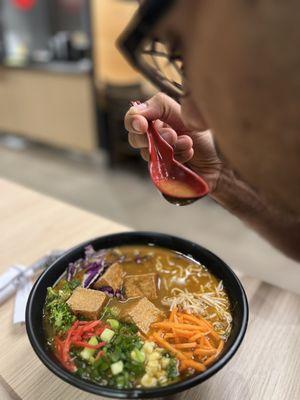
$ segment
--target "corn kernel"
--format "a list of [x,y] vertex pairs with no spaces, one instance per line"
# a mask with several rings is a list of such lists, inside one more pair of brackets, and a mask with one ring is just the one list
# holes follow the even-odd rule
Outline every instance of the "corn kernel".
[[160,364],[158,360],[152,360],[148,362],[147,367],[153,370],[157,370],[161,369],[161,368]]
[[163,375],[158,379],[160,384],[165,384],[167,381],[167,377],[164,375]]
[[160,354],[156,351],[155,351],[149,355],[149,361],[158,360],[161,358],[161,354]]
[[153,387],[157,385],[157,379],[148,375],[149,374],[145,374],[142,378],[141,381],[142,386],[147,387]]
[[161,359],[161,365],[164,370],[169,364],[170,362],[170,359],[165,357]]
[[144,346],[143,347],[144,352],[149,354],[153,352],[155,345],[153,342],[145,342]]

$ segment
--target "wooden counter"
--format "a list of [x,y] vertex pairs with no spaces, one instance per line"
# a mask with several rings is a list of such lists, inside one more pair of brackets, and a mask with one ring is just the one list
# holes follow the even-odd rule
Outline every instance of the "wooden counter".
[[[171,398],[178,400],[300,400],[300,296],[288,292],[251,278],[241,277],[248,296],[250,308],[249,328],[244,341],[236,356],[217,375],[195,388]],[[6,181],[0,179],[0,221],[1,237],[0,272],[4,271],[9,265],[17,262],[28,264],[52,249],[64,249],[93,237],[128,229],[106,219],[81,210]],[[62,381],[45,368],[36,356],[29,343],[23,326],[13,326],[11,321],[13,304],[12,299],[0,307],[0,399],[38,400],[96,400],[101,398],[80,391]]]

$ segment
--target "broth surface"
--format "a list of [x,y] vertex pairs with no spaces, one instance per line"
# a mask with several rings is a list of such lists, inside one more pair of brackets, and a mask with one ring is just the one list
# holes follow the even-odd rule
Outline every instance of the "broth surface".
[[[193,369],[193,362],[196,368],[193,373],[202,369],[198,365],[209,365],[214,361],[210,361],[209,356],[215,353],[220,354],[227,339],[230,334],[232,322],[230,311],[230,304],[229,299],[221,281],[211,274],[207,268],[189,257],[168,249],[150,245],[140,246],[133,245],[129,246],[121,246],[109,249],[103,254],[105,264],[109,266],[117,263],[121,266],[124,276],[154,273],[158,275],[157,286],[157,298],[150,298],[153,305],[164,313],[164,321],[151,324],[151,330],[147,336],[139,332],[141,338],[147,347],[147,341],[155,340],[155,335],[159,332],[166,337],[172,337],[172,327],[167,334],[163,334],[163,330],[175,321],[188,329],[197,329],[193,323],[208,324],[208,332],[196,335],[194,344],[190,341],[192,347],[201,347],[197,362],[191,360],[190,365]],[[123,316],[136,302],[141,301],[141,297],[120,299],[115,297],[110,297],[106,306],[118,311],[119,320],[123,322]],[[54,353],[57,352],[57,340],[55,343],[55,333],[45,311],[43,320],[48,344],[52,349]],[[92,367],[78,358],[79,352],[72,355],[79,360],[77,364],[80,375],[86,379],[98,382],[94,375]],[[58,293],[64,290],[66,283],[66,274],[65,273],[51,289]],[[87,269],[79,268],[72,279],[83,285]],[[141,376],[135,380],[133,387],[138,387],[148,379],[147,374]],[[186,346],[187,344],[171,339],[171,344],[175,346]],[[181,370],[179,379],[184,379],[190,372]],[[206,336],[207,347],[201,341],[200,336]],[[115,385],[117,381],[114,377],[115,380],[107,381],[107,385]],[[106,380],[101,376],[100,384],[105,384]],[[214,336],[218,342],[222,347],[216,346]],[[156,336],[156,345],[161,340]],[[178,310],[178,316],[174,316],[174,311]],[[191,323],[183,318],[191,318]],[[193,315],[199,316],[200,320],[193,317]],[[66,341],[66,336],[62,336],[62,340]],[[100,252],[94,252],[95,256]],[[181,322],[176,318],[182,318]],[[189,354],[188,350],[183,354]],[[67,368],[71,367],[69,362]],[[93,285],[89,288],[93,290]],[[92,259],[88,262],[93,263]]]

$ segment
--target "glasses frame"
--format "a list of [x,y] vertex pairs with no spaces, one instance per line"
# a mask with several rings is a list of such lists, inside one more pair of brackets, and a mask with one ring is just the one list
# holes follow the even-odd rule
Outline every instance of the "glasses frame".
[[121,53],[134,68],[140,72],[150,81],[162,91],[177,101],[179,101],[182,96],[182,90],[166,80],[164,80],[160,74],[153,69],[148,67],[142,56],[144,51],[143,46],[147,39],[152,41],[153,45],[158,40],[153,37],[153,30],[157,23],[174,4],[177,0],[145,0],[139,7],[133,18],[117,40],[117,45]]

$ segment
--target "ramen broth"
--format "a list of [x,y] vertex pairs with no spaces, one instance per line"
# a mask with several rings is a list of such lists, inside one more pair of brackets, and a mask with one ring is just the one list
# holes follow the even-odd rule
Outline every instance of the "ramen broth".
[[166,179],[164,180],[160,180],[156,181],[156,185],[159,189],[161,191],[169,196],[177,198],[195,198],[199,197],[199,196],[195,190],[191,186],[184,182],[178,181],[180,180]]
[[[208,293],[219,285],[219,280],[212,274],[208,271],[206,267],[181,254],[164,248],[144,246],[123,246],[115,249],[108,257],[113,259],[117,256],[126,256],[122,266],[125,273],[130,275],[135,274],[158,273],[159,277],[158,282],[158,298],[151,301],[160,309],[165,312],[169,310],[168,306],[162,303],[163,299],[170,296],[172,289],[178,288],[193,293]],[[136,301],[133,299],[129,299],[123,303],[119,302],[115,299],[111,299],[110,304],[122,309],[126,308],[131,301]],[[218,315],[214,311],[213,307],[208,307],[208,312],[215,315],[211,318],[211,322],[220,322]],[[229,309],[229,301],[227,295],[225,295],[225,300],[228,304]],[[136,259],[140,260],[140,263],[136,263]]]
[[[49,308],[46,300],[44,324],[48,343],[53,351],[57,353],[57,340],[61,352],[57,357],[62,364],[70,371],[74,370],[86,379],[96,382],[113,386],[118,385],[118,379],[125,382],[122,387],[152,387],[170,384],[193,373],[203,371],[198,365],[205,367],[217,359],[230,333],[232,320],[230,312],[230,302],[222,283],[204,266],[190,258],[174,251],[150,245],[146,246],[122,246],[108,249],[104,257],[105,263],[110,266],[117,262],[122,268],[123,276],[150,274],[157,276],[157,298],[150,298],[154,306],[161,314],[158,322],[153,324],[150,332],[146,334],[138,329],[136,335],[132,333],[135,343],[139,340],[143,340],[137,349],[132,349],[131,354],[135,351],[139,354],[146,354],[143,366],[144,370],[139,372],[135,369],[136,377],[131,381],[126,381],[130,364],[118,361],[126,370],[114,376],[114,366],[109,369],[109,380],[103,371],[96,380],[94,368],[100,360],[95,357],[94,364],[81,362],[79,353],[72,353],[67,361],[60,355],[65,353],[61,346],[65,345],[67,339],[63,334],[57,338],[49,317]],[[210,354],[215,354],[215,359],[211,357],[197,358],[202,362],[187,361],[182,361],[180,369],[175,357],[172,353],[161,353],[165,356],[159,355],[160,359],[166,359],[165,363],[175,363],[177,374],[172,377],[162,370],[162,376],[155,375],[151,376],[147,359],[146,347],[151,343],[156,342],[154,351],[165,351],[159,345],[161,339],[165,344],[165,339],[172,336],[175,331],[167,331],[163,334],[163,329],[176,322],[176,318],[181,318],[181,325],[187,323],[185,318],[193,320],[194,316],[202,321],[210,326],[208,333],[214,330],[213,335],[217,339],[216,350],[203,350]],[[142,299],[138,298],[111,297],[105,307],[115,311],[122,329],[129,329],[123,319],[129,309]],[[73,275],[73,281],[79,281],[82,287],[87,269],[79,270]],[[66,283],[66,275],[64,275],[53,288],[56,293],[63,291]],[[214,338],[207,337],[205,342],[213,344]],[[77,324],[93,324],[86,322],[73,322],[72,328]],[[104,351],[100,350],[98,354],[109,354],[104,346]],[[65,335],[70,338],[69,329]],[[158,336],[157,330],[162,335],[162,339]],[[189,330],[193,322],[188,322]],[[199,341],[197,348],[203,342]],[[178,317],[174,316],[178,310]],[[106,343],[110,352],[110,345]],[[179,339],[174,339],[177,344]],[[73,363],[72,359],[77,362]]]

